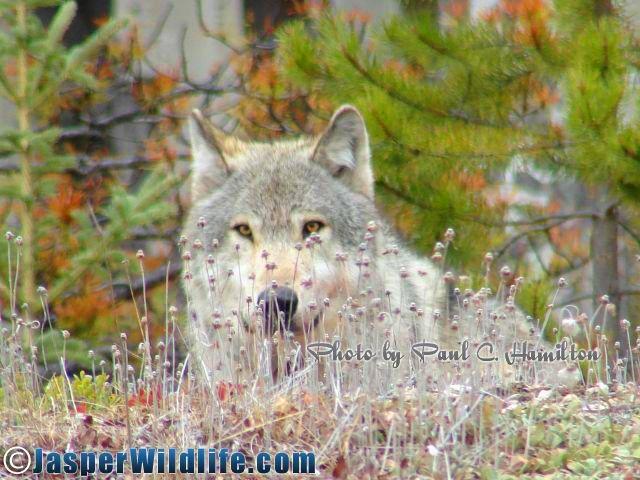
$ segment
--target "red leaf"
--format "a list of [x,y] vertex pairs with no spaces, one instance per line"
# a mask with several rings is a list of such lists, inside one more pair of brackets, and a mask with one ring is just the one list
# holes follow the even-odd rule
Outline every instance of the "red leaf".
[[233,384],[230,382],[221,381],[216,384],[216,393],[219,401],[223,402],[232,396],[237,395],[242,392],[243,387],[239,384]]
[[147,406],[152,405],[155,399],[159,400],[162,396],[161,394],[160,387],[158,386],[155,393],[153,391],[147,392],[144,388],[140,388],[137,394],[135,394],[131,397],[129,399],[127,403],[129,407],[137,405]]

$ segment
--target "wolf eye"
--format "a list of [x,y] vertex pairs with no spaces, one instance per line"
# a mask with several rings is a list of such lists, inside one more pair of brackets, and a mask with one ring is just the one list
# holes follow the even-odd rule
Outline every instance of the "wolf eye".
[[311,234],[319,232],[324,226],[323,222],[317,221],[309,221],[304,224],[303,229],[303,237],[306,238]]
[[249,239],[252,239],[252,232],[250,227],[246,224],[239,224],[234,227],[234,231],[235,230],[242,236]]

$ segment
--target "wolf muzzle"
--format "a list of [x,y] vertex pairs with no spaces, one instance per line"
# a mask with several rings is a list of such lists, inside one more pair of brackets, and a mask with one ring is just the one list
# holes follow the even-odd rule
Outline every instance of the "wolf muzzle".
[[278,287],[276,288],[268,288],[264,290],[258,295],[257,302],[258,307],[262,308],[265,324],[265,332],[274,333],[277,329],[288,330],[293,330],[292,319],[296,312],[298,305],[298,298],[295,292],[291,288],[285,287]]

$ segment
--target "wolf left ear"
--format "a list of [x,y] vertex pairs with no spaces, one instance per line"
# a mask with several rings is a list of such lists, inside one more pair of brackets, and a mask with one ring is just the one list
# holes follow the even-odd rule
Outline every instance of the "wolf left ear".
[[194,109],[189,119],[189,128],[192,158],[191,177],[191,199],[196,201],[222,185],[233,171],[233,156],[238,153],[241,142],[235,137],[226,133],[217,127],[197,109]]
[[343,181],[356,191],[372,199],[374,198],[374,183],[371,165],[368,136],[364,121],[358,110],[350,105],[343,105],[335,111],[327,128],[317,141],[313,155],[312,160],[326,168],[331,174]]

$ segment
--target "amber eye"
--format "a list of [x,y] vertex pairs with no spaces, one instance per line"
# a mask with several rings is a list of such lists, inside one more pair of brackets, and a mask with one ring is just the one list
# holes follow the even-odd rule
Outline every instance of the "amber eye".
[[303,229],[303,237],[305,238],[312,234],[319,232],[324,226],[323,222],[317,221],[309,221],[304,224]]
[[239,224],[234,227],[235,230],[242,236],[249,239],[252,239],[252,232],[250,227],[246,224]]

